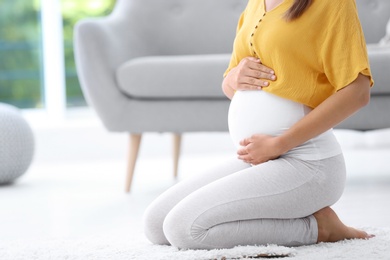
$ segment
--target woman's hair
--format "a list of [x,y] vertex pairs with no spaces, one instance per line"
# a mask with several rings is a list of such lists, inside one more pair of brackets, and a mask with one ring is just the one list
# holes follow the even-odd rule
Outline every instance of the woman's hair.
[[[299,18],[310,5],[312,1],[313,0],[294,0],[294,4],[291,7],[285,14],[285,18],[289,21]],[[324,0],[322,1],[326,1],[328,0]]]

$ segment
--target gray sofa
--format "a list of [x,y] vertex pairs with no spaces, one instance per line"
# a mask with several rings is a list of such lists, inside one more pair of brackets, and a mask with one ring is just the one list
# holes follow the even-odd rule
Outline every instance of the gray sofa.
[[[118,0],[114,11],[107,17],[81,20],[75,27],[75,55],[78,74],[84,94],[88,102],[96,111],[108,131],[129,132],[131,137],[126,188],[129,192],[142,134],[146,132],[170,132],[175,134],[174,171],[176,177],[180,147],[181,133],[188,132],[196,132],[227,131],[227,116],[229,101],[221,91],[222,75],[229,62],[238,17],[247,4],[245,0]],[[371,104],[344,122],[338,127],[365,130],[390,126],[390,117],[387,111],[390,111],[390,47],[375,46],[385,34],[386,23],[390,18],[390,0],[357,0],[358,6],[369,48],[372,69],[376,84],[372,91]]]
[[106,128],[110,131],[130,133],[130,145],[126,191],[130,190],[131,183],[142,133],[149,132],[174,132],[174,173],[176,177],[180,146],[181,133],[204,131],[227,131],[227,114],[229,102],[221,91],[222,75],[228,64],[238,18],[245,6],[245,1],[238,0],[118,0],[114,10],[108,17],[81,20],[76,26],[74,33],[75,39],[74,44],[77,69],[83,92],[88,102],[95,110]]

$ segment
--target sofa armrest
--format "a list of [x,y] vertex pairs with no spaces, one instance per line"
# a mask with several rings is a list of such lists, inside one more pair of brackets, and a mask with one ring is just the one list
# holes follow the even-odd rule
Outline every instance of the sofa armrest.
[[390,65],[390,46],[368,45],[368,51],[370,63],[371,68],[374,80],[375,80],[375,86],[372,90],[372,95],[390,95],[390,75],[389,71]]
[[109,129],[111,125],[122,117],[126,106],[127,99],[119,90],[116,84],[114,76],[117,64],[121,62],[121,53],[118,44],[122,44],[120,40],[112,34],[109,18],[101,18],[99,19],[89,19],[83,20],[76,25],[74,31],[74,47],[75,59],[78,75],[83,92],[89,105],[93,106],[106,128]]

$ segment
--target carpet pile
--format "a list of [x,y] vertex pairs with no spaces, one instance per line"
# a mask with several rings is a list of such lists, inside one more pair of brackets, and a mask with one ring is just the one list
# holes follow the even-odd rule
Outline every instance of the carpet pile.
[[347,240],[334,243],[322,243],[314,245],[291,248],[273,245],[263,246],[239,246],[231,249],[215,250],[180,250],[176,248],[168,246],[160,246],[152,245],[141,235],[134,237],[121,238],[117,237],[94,238],[79,240],[65,240],[61,239],[44,241],[25,241],[21,240],[13,241],[0,241],[0,259],[5,260],[60,260],[64,259],[69,260],[101,260],[105,259],[114,260],[126,260],[130,259],[141,260],[207,260],[216,259],[220,260],[239,259],[261,259],[265,256],[284,256],[283,259],[306,260],[344,259],[347,260],[390,260],[390,229],[368,228],[362,228],[368,232],[377,236],[369,240]]

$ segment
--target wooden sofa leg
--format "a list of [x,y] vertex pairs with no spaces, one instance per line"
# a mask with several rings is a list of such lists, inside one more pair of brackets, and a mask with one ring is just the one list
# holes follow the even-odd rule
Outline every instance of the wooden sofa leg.
[[174,134],[173,139],[173,162],[174,178],[177,178],[178,174],[178,166],[180,153],[181,145],[181,134]]
[[126,193],[130,192],[133,177],[139,149],[141,140],[142,134],[130,134],[129,139],[129,143],[128,160],[126,182],[125,191]]

